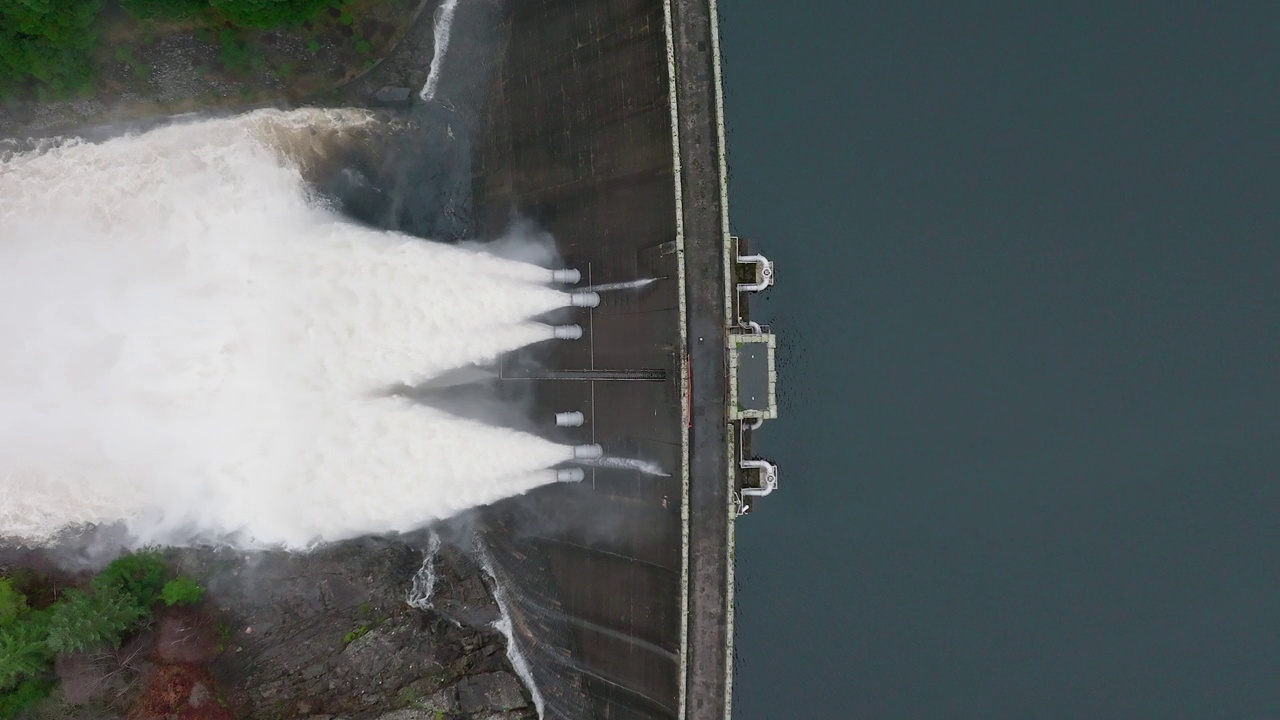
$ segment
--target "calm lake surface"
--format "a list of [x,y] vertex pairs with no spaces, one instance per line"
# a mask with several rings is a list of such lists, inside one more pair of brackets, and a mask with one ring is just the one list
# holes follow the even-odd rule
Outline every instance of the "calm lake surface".
[[983,2],[963,4],[723,1],[722,10],[733,227],[777,262],[778,284],[754,310],[780,334],[782,419],[764,425],[757,449],[780,464],[782,488],[738,524],[736,719],[1280,718],[1280,71],[1280,5]]

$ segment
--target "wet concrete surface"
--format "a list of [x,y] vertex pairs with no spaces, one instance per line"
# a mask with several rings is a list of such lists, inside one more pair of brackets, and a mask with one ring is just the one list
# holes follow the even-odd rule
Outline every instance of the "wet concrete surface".
[[[581,270],[580,287],[653,278],[645,287],[604,291],[598,307],[559,310],[545,320],[582,326],[582,339],[540,343],[447,382],[407,391],[422,402],[459,414],[534,432],[562,443],[600,443],[608,456],[651,463],[662,475],[624,468],[588,466],[582,483],[552,485],[477,512],[482,551],[505,590],[516,644],[529,663],[547,718],[630,720],[725,718],[729,671],[729,507],[725,278],[710,17],[707,2],[672,2],[679,142],[674,139],[666,14],[662,0],[525,0],[460,5],[435,101],[400,110],[399,145],[351,165],[355,175],[331,193],[354,218],[436,239],[484,241],[511,235],[513,226],[536,248],[542,230],[555,239],[534,261]],[[582,427],[555,428],[555,412],[582,411]],[[376,72],[366,82],[371,95],[380,78]]]
[[[662,2],[540,0],[521,3],[505,18],[509,38],[473,163],[478,236],[498,235],[514,214],[530,218],[554,235],[564,265],[582,271],[581,286],[657,278],[644,288],[603,292],[600,305],[556,320],[579,323],[586,332],[581,340],[546,343],[504,360],[501,381],[526,397],[532,417],[547,421],[542,433],[565,442],[598,442],[610,456],[649,461],[667,473],[666,478],[631,470],[589,467],[581,484],[550,486],[485,511],[494,555],[503,555],[517,596],[510,612],[534,622],[551,636],[532,636],[522,649],[538,660],[534,675],[547,698],[547,717],[681,718],[682,617],[684,605],[683,436],[686,426],[681,403],[682,356],[680,266],[665,29]],[[553,412],[583,411],[587,421],[581,428],[551,428]],[[564,646],[545,648],[552,637]]]

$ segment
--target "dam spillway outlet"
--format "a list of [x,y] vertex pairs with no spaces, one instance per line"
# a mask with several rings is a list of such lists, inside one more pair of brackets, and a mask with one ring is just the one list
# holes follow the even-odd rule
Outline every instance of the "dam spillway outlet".
[[581,279],[581,274],[579,270],[570,268],[552,270],[552,282],[555,283],[571,285],[578,283]]
[[595,460],[601,458],[604,454],[602,446],[597,444],[585,444],[573,446],[573,458],[579,460]]
[[559,482],[582,482],[585,478],[585,471],[581,468],[561,468],[556,471],[556,480]]
[[583,425],[585,421],[585,417],[583,413],[578,411],[571,411],[569,412],[561,412],[555,413],[555,425],[558,427],[579,427]]
[[576,324],[567,324],[554,326],[553,331],[553,335],[555,339],[570,340],[574,340],[581,339],[583,335],[583,330],[581,326]]
[[600,305],[600,295],[595,292],[577,292],[571,293],[570,300],[571,305],[575,307],[594,308]]

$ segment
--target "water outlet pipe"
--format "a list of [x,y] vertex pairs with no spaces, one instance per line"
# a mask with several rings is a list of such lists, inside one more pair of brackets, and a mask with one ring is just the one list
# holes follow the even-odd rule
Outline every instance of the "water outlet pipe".
[[600,295],[595,292],[575,292],[570,294],[570,304],[575,307],[596,308],[600,303]]
[[582,482],[585,478],[585,471],[581,468],[563,468],[556,470],[556,480],[559,482]]
[[568,324],[566,325],[558,325],[553,327],[553,335],[555,339],[572,340],[580,339],[583,335],[583,330],[581,326],[574,324]]
[[578,411],[571,411],[569,412],[561,412],[555,413],[555,425],[558,427],[578,427],[583,425],[585,421],[585,417],[583,413]]
[[760,281],[755,283],[738,283],[736,287],[738,292],[759,292],[765,290],[773,284],[774,267],[772,262],[762,255],[739,256],[736,260],[740,263],[752,263],[757,265]]
[[758,469],[761,473],[761,487],[743,487],[741,491],[742,496],[765,497],[778,488],[778,471],[776,466],[768,461],[756,459],[742,459],[739,465],[744,469]]
[[578,283],[581,279],[581,274],[579,270],[570,268],[564,269],[556,269],[551,271],[552,277],[552,282],[556,283],[572,285]]
[[601,458],[604,454],[602,446],[597,444],[574,445],[572,450],[574,459],[583,460],[592,460]]

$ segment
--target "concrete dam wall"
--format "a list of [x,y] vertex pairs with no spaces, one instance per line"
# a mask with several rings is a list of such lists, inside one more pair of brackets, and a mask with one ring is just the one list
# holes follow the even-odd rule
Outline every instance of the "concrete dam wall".
[[497,18],[490,75],[471,141],[471,208],[478,237],[495,237],[518,215],[553,233],[565,265],[581,271],[580,287],[650,280],[641,286],[600,293],[600,306],[566,312],[555,321],[581,325],[583,339],[539,346],[504,360],[496,384],[502,397],[528,404],[535,419],[571,411],[584,413],[583,426],[543,430],[559,441],[602,445],[607,461],[587,468],[583,482],[551,486],[486,509],[482,534],[493,572],[506,591],[515,640],[528,661],[548,718],[640,720],[727,717],[731,660],[731,510],[735,479],[727,401],[726,323],[729,310],[714,9],[705,2],[646,0],[524,0],[507,4]]

